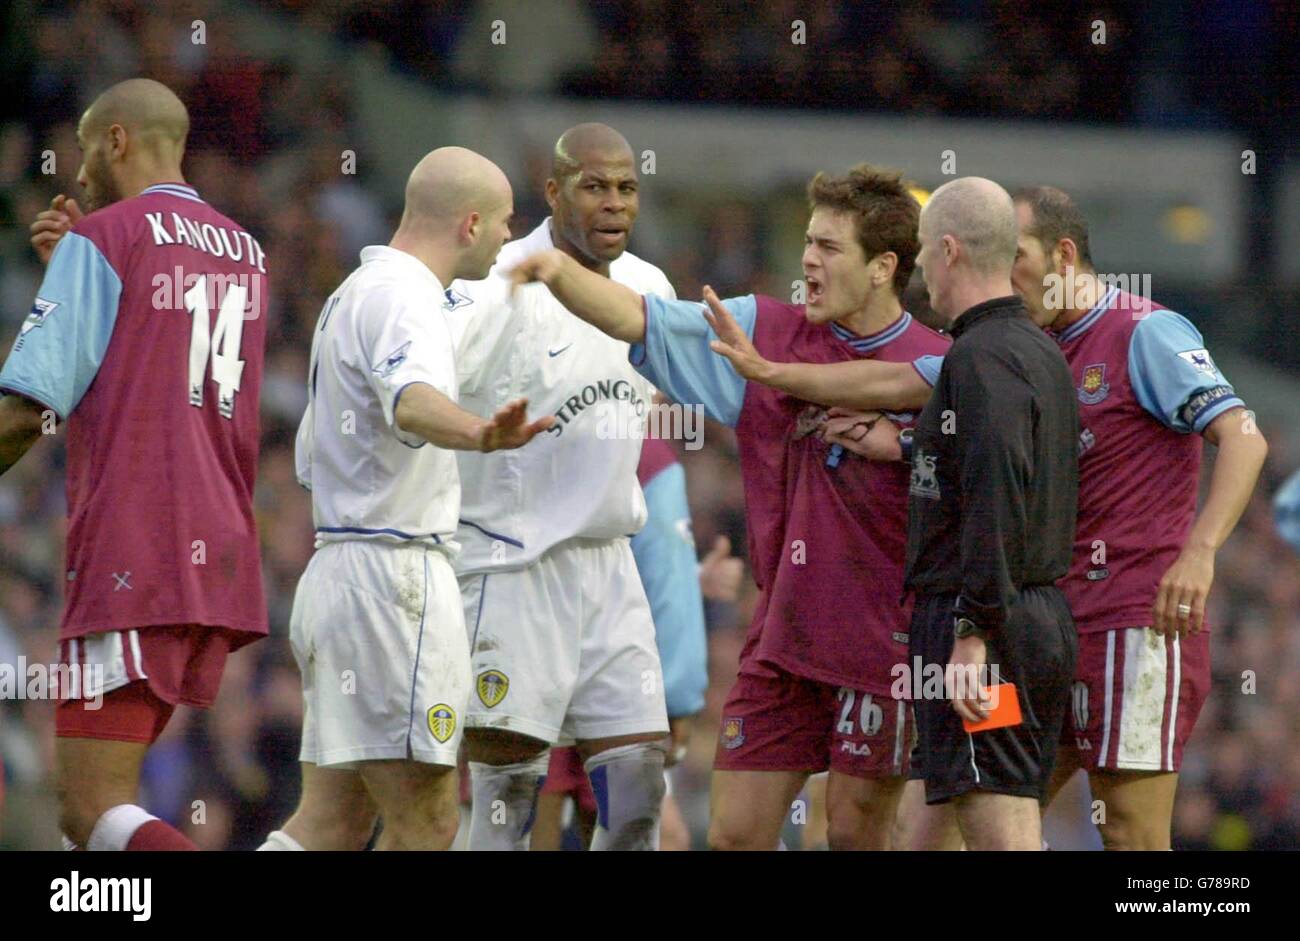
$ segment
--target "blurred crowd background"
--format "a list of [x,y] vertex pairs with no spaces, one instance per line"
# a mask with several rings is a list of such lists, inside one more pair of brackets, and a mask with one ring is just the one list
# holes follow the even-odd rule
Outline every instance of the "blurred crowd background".
[[[1150,5],[1006,2],[663,2],[659,0],[408,0],[317,3],[277,0],[260,11],[347,49],[379,50],[373,65],[434,87],[494,95],[543,94],[590,103],[615,99],[1073,122],[1110,126],[1195,126],[1249,133],[1262,154],[1281,147],[1295,126],[1294,11],[1262,0]],[[272,288],[257,506],[273,637],[232,656],[218,702],[207,714],[181,709],[146,764],[144,804],[207,848],[252,848],[288,815],[297,800],[300,687],[286,638],[292,591],[313,549],[309,499],[293,478],[293,434],[304,405],[309,336],[322,302],[355,264],[360,246],[387,240],[401,210],[368,176],[366,154],[383,143],[358,139],[355,94],[345,70],[302,71],[280,55],[243,50],[220,25],[249,6],[212,0],[90,0],[64,3],[15,0],[0,17],[0,340],[7,348],[40,285],[41,269],[27,242],[27,225],[56,193],[77,193],[76,119],[94,96],[116,80],[143,74],[169,84],[189,106],[193,124],[185,173],[206,200],[248,228],[266,249]],[[1275,532],[1268,502],[1280,481],[1300,464],[1297,428],[1265,425],[1273,450],[1254,502],[1220,555],[1211,609],[1215,687],[1187,753],[1176,813],[1175,846],[1232,850],[1300,847],[1300,564]],[[64,524],[63,449],[58,436],[42,442],[0,481],[0,662],[49,661],[56,652]],[[686,190],[664,195],[658,254],[637,249],[666,270],[681,297],[696,296],[706,279],[722,293],[788,293],[790,264],[773,271],[773,253],[797,254],[799,243],[771,223],[773,205],[802,217],[797,185],[785,191],[713,198]],[[53,707],[48,701],[0,701],[0,752],[5,770],[0,849],[57,846],[51,775]],[[1292,322],[1295,294],[1257,270],[1236,282],[1180,291],[1201,306],[1183,309],[1217,344],[1290,371],[1285,381],[1300,381],[1300,344]],[[737,604],[709,607],[711,692],[676,787],[697,846],[704,841],[709,773],[719,716],[755,598],[751,583]],[[743,497],[731,433],[710,425],[703,451],[683,452],[699,546],[724,533],[744,552]],[[530,143],[527,178],[515,179],[518,236],[543,219],[547,149]],[[489,61],[491,23],[524,11],[538,36],[525,55]],[[1052,837],[1059,847],[1098,847],[1081,795],[1053,814]],[[1267,195],[1253,197],[1248,252],[1269,250],[1276,230]],[[1266,313],[1247,330],[1235,331],[1232,299],[1245,290]],[[789,43],[790,23],[801,17],[822,38],[816,47]],[[1114,40],[1099,52],[1079,25],[1103,19]],[[361,154],[356,175],[339,174],[339,151],[348,145]],[[928,317],[917,278],[908,308]],[[194,20],[207,23],[206,43],[193,42]],[[1166,17],[1177,17],[1177,31],[1158,28]]]

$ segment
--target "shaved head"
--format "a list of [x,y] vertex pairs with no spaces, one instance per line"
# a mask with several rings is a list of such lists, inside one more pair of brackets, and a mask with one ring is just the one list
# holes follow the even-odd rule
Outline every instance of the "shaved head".
[[474,151],[460,147],[442,147],[431,152],[421,159],[409,176],[405,191],[405,208],[401,225],[417,228],[438,228],[458,221],[472,212],[485,214],[511,202],[512,194],[508,179],[496,164]]
[[97,98],[83,114],[76,135],[84,157],[77,178],[85,190],[87,202],[92,210],[134,195],[156,182],[182,182],[181,164],[190,123],[186,107],[168,87],[151,79],[135,78],[115,84]]
[[1018,228],[1014,206],[1010,195],[998,184],[985,178],[965,177],[947,183],[935,190],[921,214],[920,230],[928,240],[938,240],[949,234],[962,245],[969,265],[979,274],[995,274],[1010,270],[1016,254]]
[[553,152],[552,173],[546,184],[546,199],[553,212],[551,223],[552,237],[556,246],[587,267],[608,276],[610,264],[625,252],[639,208],[639,189],[634,152],[622,134],[605,124],[584,122],[569,129],[558,138]]
[[608,162],[621,160],[634,161],[632,148],[622,134],[607,125],[600,123],[583,123],[570,128],[562,134],[555,144],[552,162],[552,176],[558,181],[564,181],[580,172],[585,165],[594,161]]
[[409,176],[405,191],[405,205],[399,228],[390,244],[421,259],[445,286],[454,278],[481,279],[488,274],[500,249],[510,236],[509,224],[513,211],[513,193],[506,175],[494,162],[471,150],[455,146],[435,149],[420,160]]
[[186,107],[168,87],[151,79],[137,78],[117,83],[99,96],[84,113],[79,126],[79,135],[87,139],[115,125],[121,126],[129,136],[147,147],[168,146],[182,149],[189,130],[189,119]]

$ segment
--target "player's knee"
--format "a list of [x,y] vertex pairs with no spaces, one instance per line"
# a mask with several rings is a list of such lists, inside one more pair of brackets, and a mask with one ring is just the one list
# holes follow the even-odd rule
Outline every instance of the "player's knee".
[[529,762],[550,747],[547,743],[528,736],[491,729],[467,729],[465,733],[465,753],[467,761],[492,765],[507,765]]
[[453,844],[459,828],[459,809],[441,802],[435,803],[420,802],[407,807],[398,813],[385,816],[385,830],[398,848],[410,850],[445,850]]
[[758,832],[756,828],[744,826],[741,822],[715,818],[710,823],[708,834],[708,843],[710,850],[721,852],[765,851],[776,850],[780,839],[779,834],[773,836]]
[[1098,825],[1104,849],[1108,851],[1156,851],[1170,849],[1170,836],[1167,828],[1150,818],[1120,814],[1111,816],[1105,823]]
[[892,821],[880,821],[860,808],[851,806],[834,813],[828,813],[827,830],[827,844],[832,851],[878,850],[888,849],[889,837]]
[[59,824],[62,833],[75,844],[84,847],[87,843],[96,823],[106,810],[123,801],[109,802],[99,795],[78,787],[71,787],[60,781],[56,788],[59,805]]
[[378,818],[374,812],[368,809],[355,812],[342,812],[332,815],[319,817],[307,832],[311,834],[314,849],[342,851],[357,851],[365,849],[373,835]]

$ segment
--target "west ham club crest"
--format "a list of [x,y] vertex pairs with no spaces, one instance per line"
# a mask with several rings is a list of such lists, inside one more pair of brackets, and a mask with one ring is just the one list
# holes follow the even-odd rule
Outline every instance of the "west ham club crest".
[[1095,364],[1084,367],[1081,384],[1078,390],[1078,400],[1085,405],[1096,405],[1108,396],[1110,388],[1105,378],[1105,364]]

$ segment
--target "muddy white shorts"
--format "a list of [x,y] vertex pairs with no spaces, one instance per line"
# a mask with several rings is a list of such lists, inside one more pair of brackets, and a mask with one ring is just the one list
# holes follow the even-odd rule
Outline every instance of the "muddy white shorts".
[[506,729],[553,743],[668,731],[662,674],[652,616],[627,538],[607,540],[572,539],[556,546],[527,568],[513,571],[465,575],[460,578],[475,681],[466,719],[470,727]]
[[363,760],[406,759],[454,767],[462,732],[471,676],[460,594],[450,561],[441,549],[421,543],[396,544],[374,540],[350,540],[327,544],[316,551],[298,585],[291,616],[290,641],[303,678],[304,712],[301,760],[323,766],[340,766]]

